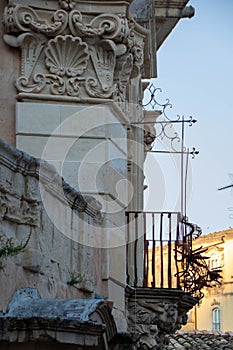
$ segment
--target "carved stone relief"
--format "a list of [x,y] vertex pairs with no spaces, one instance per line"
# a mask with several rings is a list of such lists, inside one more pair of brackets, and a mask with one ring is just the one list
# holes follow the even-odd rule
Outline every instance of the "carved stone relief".
[[146,152],[151,150],[153,146],[153,142],[155,141],[156,137],[156,131],[154,126],[150,124],[144,126],[144,142],[145,150]]
[[7,193],[0,193],[0,199],[1,205],[0,214],[0,218],[11,222],[30,225],[31,226],[37,226],[39,222],[39,213],[40,203],[37,201],[30,202],[25,199],[19,199],[11,194]]
[[167,344],[168,340],[168,334],[174,333],[177,330],[181,328],[182,322],[182,318],[178,314],[177,303],[160,303],[152,304],[140,301],[142,302],[137,302],[136,306],[134,305],[130,311],[129,322],[129,326],[133,329],[141,334],[141,349],[145,350],[152,349],[162,349]]
[[[5,34],[4,39],[8,45],[21,49],[21,75],[16,82],[19,99],[30,98],[35,99],[42,98],[56,100],[86,101],[90,99],[109,99],[117,101],[124,101],[128,95],[126,89],[131,76],[139,75],[143,62],[143,42],[147,33],[145,29],[141,27],[131,18],[124,14],[99,13],[95,14],[91,13],[88,6],[86,11],[80,12],[78,1],[50,1],[54,4],[49,9],[41,8],[32,1],[27,0],[28,5],[12,2],[5,8],[4,17]],[[111,9],[111,0],[107,8]]]
[[166,290],[164,294],[161,288],[157,295],[155,291],[152,296],[153,291],[149,291],[146,289],[136,290],[136,298],[133,294],[128,301],[128,330],[138,332],[141,334],[141,350],[162,350],[168,343],[168,335],[174,333],[184,325],[187,323],[187,313],[193,306],[197,302],[191,297],[185,297],[185,292],[181,295],[175,295],[175,291],[171,290]]
[[54,39],[49,40],[47,47],[45,51],[45,63],[50,72],[59,76],[64,76],[73,77],[77,76],[82,75],[87,67],[87,62],[89,57],[88,48],[86,44],[82,42],[80,38],[76,37],[76,38],[69,35],[65,36],[59,35]]

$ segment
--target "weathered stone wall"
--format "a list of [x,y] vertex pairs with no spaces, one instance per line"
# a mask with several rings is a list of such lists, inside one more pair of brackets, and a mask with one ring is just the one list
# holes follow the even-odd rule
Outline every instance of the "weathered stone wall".
[[[0,239],[0,256],[2,267],[0,271],[0,310],[5,311],[7,305],[12,296],[19,288],[36,287],[42,297],[61,298],[84,298],[93,297],[95,292],[99,294],[103,291],[102,280],[102,269],[104,272],[104,251],[93,246],[82,245],[82,240],[88,237],[101,234],[101,226],[104,220],[101,216],[99,203],[92,197],[84,197],[64,182],[52,166],[28,155],[12,147],[0,138]],[[10,244],[14,246],[25,243],[29,240],[23,252],[7,257],[2,256],[3,248]],[[49,217],[45,209],[48,204],[52,206],[55,217]],[[53,218],[57,218],[56,223]]]

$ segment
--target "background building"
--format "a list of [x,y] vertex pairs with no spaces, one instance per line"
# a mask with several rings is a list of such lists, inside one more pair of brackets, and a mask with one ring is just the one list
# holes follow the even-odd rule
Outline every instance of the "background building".
[[233,230],[229,228],[230,229],[208,234],[193,241],[193,250],[197,249],[201,247],[207,251],[203,255],[209,257],[207,262],[211,271],[221,268],[221,276],[222,274],[221,284],[212,283],[212,288],[203,289],[204,296],[199,305],[196,305],[194,309],[189,312],[189,317],[187,325],[182,328],[185,330],[189,330],[196,329],[214,331],[222,331],[224,332],[233,330],[233,321],[232,317],[233,309],[233,276],[232,272],[233,260],[232,252],[233,244]]

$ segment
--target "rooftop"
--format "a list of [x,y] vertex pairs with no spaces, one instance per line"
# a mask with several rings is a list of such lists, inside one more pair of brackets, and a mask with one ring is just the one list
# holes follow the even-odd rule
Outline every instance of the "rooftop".
[[166,350],[173,350],[177,349],[181,350],[185,349],[206,350],[210,349],[213,350],[218,350],[222,349],[225,350],[229,350],[233,349],[233,332],[219,332],[203,331],[195,330],[190,332],[179,331],[175,334],[170,337],[170,342],[168,346],[167,344]]

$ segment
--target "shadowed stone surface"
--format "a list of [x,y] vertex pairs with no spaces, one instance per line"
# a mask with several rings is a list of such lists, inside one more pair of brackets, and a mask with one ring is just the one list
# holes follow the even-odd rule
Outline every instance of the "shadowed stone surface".
[[74,300],[62,299],[41,299],[36,289],[25,288],[17,291],[8,306],[6,313],[0,315],[0,344],[4,344],[4,342],[15,343],[28,343],[32,342],[49,343],[56,343],[82,346],[89,349],[109,349],[108,345],[116,335],[116,327],[109,307],[102,299],[92,299],[88,300],[78,299]]
[[137,288],[134,290],[128,290],[128,320],[129,330],[136,331],[141,335],[141,350],[164,350],[166,346],[169,342],[168,335],[174,333],[184,325],[186,324],[188,311],[194,306],[197,300],[180,290],[153,288],[155,289],[145,288]]

